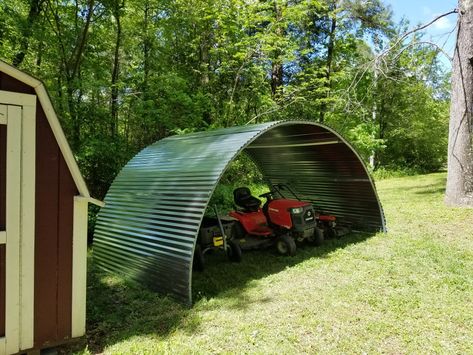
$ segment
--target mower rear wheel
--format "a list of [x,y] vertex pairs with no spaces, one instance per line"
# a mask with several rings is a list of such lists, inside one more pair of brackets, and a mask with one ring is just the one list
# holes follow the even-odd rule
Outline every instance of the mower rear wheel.
[[226,244],[227,244],[226,254],[230,261],[236,262],[240,262],[242,259],[242,251],[240,246],[239,243],[233,240],[227,240]]
[[193,269],[199,271],[203,271],[204,269],[205,262],[204,255],[202,248],[200,244],[196,244],[194,253],[193,262]]
[[318,246],[322,245],[323,242],[325,238],[324,237],[324,231],[321,229],[316,227],[314,231],[314,234],[309,238],[308,239],[309,243],[313,245]]
[[286,234],[284,234],[277,239],[276,244],[277,251],[282,255],[293,256],[296,254],[296,248],[297,250],[296,244],[294,240],[290,235]]

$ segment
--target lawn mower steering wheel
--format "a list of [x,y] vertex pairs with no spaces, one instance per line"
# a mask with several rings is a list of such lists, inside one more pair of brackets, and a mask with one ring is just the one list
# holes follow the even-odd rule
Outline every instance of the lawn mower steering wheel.
[[273,190],[270,191],[265,193],[264,193],[258,196],[260,197],[268,199],[272,198],[272,196],[275,191]]

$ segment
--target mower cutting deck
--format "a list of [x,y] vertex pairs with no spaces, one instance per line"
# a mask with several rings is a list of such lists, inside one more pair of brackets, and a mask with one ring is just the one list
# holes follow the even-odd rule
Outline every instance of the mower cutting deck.
[[193,265],[194,269],[201,271],[204,269],[205,259],[205,254],[211,251],[220,250],[224,251],[230,261],[236,262],[240,262],[242,258],[241,248],[239,243],[231,238],[232,227],[234,222],[232,218],[219,216],[217,208],[214,207],[216,218],[204,217],[202,222],[197,240],[194,254]]

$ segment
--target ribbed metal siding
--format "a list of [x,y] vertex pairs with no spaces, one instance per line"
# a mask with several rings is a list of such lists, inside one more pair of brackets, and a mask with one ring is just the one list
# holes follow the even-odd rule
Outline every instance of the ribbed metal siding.
[[245,148],[261,168],[264,175],[272,182],[288,182],[304,197],[322,206],[325,210],[352,221],[360,228],[384,230],[384,217],[372,183],[360,159],[337,134],[320,125],[304,122],[272,122],[264,124],[230,128],[166,138],[144,149],[125,166],[113,183],[105,199],[106,206],[99,212],[94,239],[94,256],[101,267],[113,272],[118,272],[143,283],[163,293],[170,294],[187,303],[191,303],[191,278],[193,250],[201,221],[212,193],[228,164]]
[[171,137],[159,141],[143,150],[128,163],[119,174],[110,188],[105,199],[106,206],[99,213],[94,236],[94,255],[100,266],[108,270],[124,274],[131,278],[147,284],[158,291],[171,294],[185,302],[191,303],[191,269],[195,240],[204,213],[212,193],[221,175],[228,164],[245,144],[274,123],[244,127],[238,127],[221,130]]
[[351,222],[355,229],[371,231],[385,230],[383,216],[373,183],[359,157],[339,135],[325,127],[313,125],[278,126],[265,133],[248,146],[246,150],[260,168],[267,180],[271,183],[288,183],[297,193],[300,198],[310,201],[327,213],[336,215],[339,219]]

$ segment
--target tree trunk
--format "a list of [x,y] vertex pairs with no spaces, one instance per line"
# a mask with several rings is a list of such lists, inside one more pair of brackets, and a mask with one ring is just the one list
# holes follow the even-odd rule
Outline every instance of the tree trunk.
[[42,56],[44,48],[44,42],[42,41],[40,41],[38,48],[36,60],[36,71],[39,72],[40,72],[42,61]]
[[150,61],[151,45],[151,41],[149,37],[149,18],[150,6],[148,1],[146,1],[144,7],[143,32],[144,30],[143,47],[143,83],[142,88],[143,96],[143,100],[147,101],[148,97],[148,85],[150,69]]
[[337,27],[337,16],[336,12],[337,8],[337,3],[335,0],[330,7],[330,11],[332,12],[332,16],[330,29],[329,36],[329,41],[327,47],[326,73],[325,78],[326,80],[324,86],[326,91],[324,100],[322,101],[319,122],[323,123],[325,119],[325,115],[328,107],[327,102],[330,97],[331,83],[331,78],[333,62],[334,51],[335,39],[335,34]]
[[67,88],[66,92],[67,96],[68,109],[71,119],[71,137],[70,141],[72,150],[78,151],[80,143],[80,136],[81,126],[78,117],[78,109],[75,102],[74,98],[75,88],[75,84],[73,80],[69,77],[66,78]]
[[[375,94],[373,98],[372,113],[372,123],[375,127],[378,123],[378,107],[377,103],[378,81],[378,64],[376,60],[374,67],[373,74],[373,91]],[[376,153],[375,149],[372,149],[369,159],[369,165],[372,170],[374,170],[376,163]],[[379,125],[379,129],[380,135],[382,131],[381,126],[382,124],[380,119]],[[375,138],[376,132],[373,132],[373,138]]]
[[[92,19],[94,7],[94,0],[88,0],[87,12],[82,30],[77,39],[77,43],[70,54],[64,50],[64,46],[61,51],[64,74],[66,81],[66,90],[67,102],[71,123],[71,136],[70,143],[73,150],[78,152],[80,145],[82,118],[79,114],[79,101],[75,100],[75,97],[78,97],[78,89],[80,81],[78,78],[80,75],[81,65],[88,38],[88,34]],[[60,17],[55,15],[54,19],[56,23],[57,35],[61,35],[61,30],[62,26],[60,22]]]
[[283,68],[282,64],[279,59],[272,61],[272,65],[271,84],[272,95],[274,98],[282,86],[283,80]]
[[209,80],[210,57],[209,53],[211,44],[211,36],[210,29],[206,29],[201,38],[200,49],[200,68],[201,74],[200,81],[202,87],[206,87],[209,83],[210,79]]
[[452,86],[448,154],[448,173],[446,191],[446,203],[452,205],[473,207],[473,149],[472,145],[473,129],[472,120],[473,98],[473,0],[459,0],[459,8],[458,31],[453,63]]
[[40,16],[44,0],[30,0],[30,7],[28,15],[26,22],[22,27],[21,34],[22,36],[20,42],[20,49],[15,55],[12,62],[15,67],[20,66],[24,59],[28,51],[30,38],[33,32],[35,23]]
[[[282,54],[280,50],[276,50],[271,66],[271,88],[273,99],[277,95],[282,87],[283,83],[283,73]],[[283,24],[279,23],[283,21],[282,14],[282,10],[275,1],[273,5],[273,9],[275,17],[275,23],[276,27],[275,32],[277,38],[283,38],[284,34]]]
[[118,97],[119,93],[118,86],[120,57],[120,50],[122,33],[121,20],[121,10],[124,6],[124,2],[121,4],[116,4],[116,7],[113,12],[113,15],[116,21],[117,30],[116,34],[116,38],[114,56],[114,60],[112,72],[111,85],[111,100],[110,104],[111,116],[111,133],[112,137],[116,136],[118,132]]

